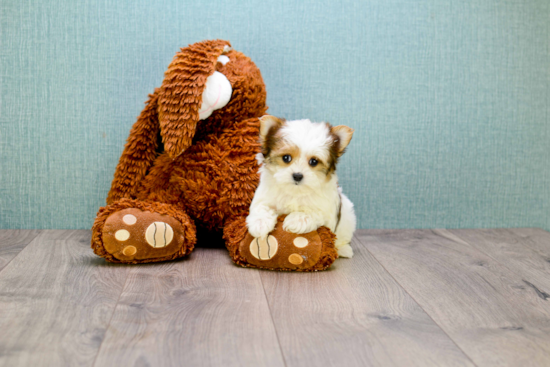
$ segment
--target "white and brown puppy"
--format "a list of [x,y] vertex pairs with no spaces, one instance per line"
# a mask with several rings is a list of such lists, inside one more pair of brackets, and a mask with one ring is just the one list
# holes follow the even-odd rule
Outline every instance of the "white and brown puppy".
[[256,237],[265,237],[273,230],[279,215],[288,214],[282,226],[287,231],[299,234],[313,231],[322,226],[326,226],[338,236],[335,244],[340,257],[352,257],[353,253],[350,242],[356,227],[356,219],[352,203],[342,192],[338,184],[338,178],[336,174],[336,164],[351,140],[354,130],[346,126],[333,127],[327,123],[313,123],[309,120],[286,121],[269,115],[261,117],[260,139],[262,152],[258,154],[257,158],[260,165],[260,182],[250,207],[250,213],[246,220],[250,234]]

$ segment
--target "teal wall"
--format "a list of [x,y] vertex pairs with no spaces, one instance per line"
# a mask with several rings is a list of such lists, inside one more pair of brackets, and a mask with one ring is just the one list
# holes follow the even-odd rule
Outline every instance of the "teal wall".
[[220,38],[230,40],[235,48],[249,55],[263,71],[271,113],[288,118],[308,118],[352,126],[357,132],[339,168],[341,184],[356,205],[360,228],[492,227],[534,226],[550,229],[550,0],[415,0],[342,1],[323,4],[318,1],[213,1],[59,0],[53,1],[1,0],[1,15],[0,212],[0,228],[89,228],[99,206],[103,205],[124,141],[149,92],[160,85],[166,67],[180,47],[204,39]]

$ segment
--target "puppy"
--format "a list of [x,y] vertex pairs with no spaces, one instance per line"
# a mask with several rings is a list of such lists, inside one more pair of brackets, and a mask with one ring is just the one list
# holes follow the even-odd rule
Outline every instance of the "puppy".
[[352,202],[342,193],[336,173],[336,165],[352,138],[354,130],[344,125],[333,127],[328,123],[312,123],[309,119],[289,121],[268,115],[261,118],[260,136],[261,152],[256,156],[260,166],[260,182],[250,207],[250,213],[246,220],[249,232],[255,237],[265,237],[274,229],[279,215],[287,214],[283,224],[284,230],[298,234],[311,232],[322,226],[328,227],[337,237],[335,245],[340,257],[353,257],[353,252],[350,243],[357,224]]

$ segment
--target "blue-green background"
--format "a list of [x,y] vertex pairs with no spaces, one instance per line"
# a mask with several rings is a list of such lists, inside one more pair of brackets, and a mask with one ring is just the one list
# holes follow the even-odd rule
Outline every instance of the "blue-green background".
[[0,228],[90,228],[99,206],[103,205],[124,141],[147,96],[162,81],[163,73],[179,48],[203,39],[225,38],[258,63],[267,86],[270,113],[291,119],[308,118],[352,126],[357,132],[339,168],[340,182],[357,207],[360,228],[452,227],[550,227],[550,2],[546,0],[425,0],[331,1],[234,1],[2,0],[1,5]]

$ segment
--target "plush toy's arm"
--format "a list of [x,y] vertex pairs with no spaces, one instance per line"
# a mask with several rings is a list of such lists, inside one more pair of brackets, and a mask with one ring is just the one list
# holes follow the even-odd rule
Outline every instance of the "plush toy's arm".
[[122,198],[135,198],[136,192],[156,157],[156,151],[158,143],[159,125],[157,111],[158,89],[154,94],[150,95],[145,107],[138,118],[137,122],[133,126],[115,172],[111,187],[107,199],[107,205]]

